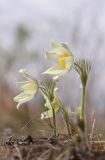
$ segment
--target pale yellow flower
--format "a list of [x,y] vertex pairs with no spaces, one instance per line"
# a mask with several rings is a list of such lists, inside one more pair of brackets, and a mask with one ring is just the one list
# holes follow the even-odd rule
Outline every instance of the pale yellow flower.
[[53,108],[56,114],[59,110],[60,108],[60,102],[58,96],[56,94],[57,87],[56,89],[55,87],[54,92],[54,97],[53,101],[50,101],[50,100],[46,95],[42,93],[46,101],[45,106],[48,110],[42,113],[41,115],[41,119],[44,119],[53,117],[53,113],[52,108]]
[[55,62],[57,64],[48,69],[44,72],[42,73],[45,74],[54,75],[54,79],[57,79],[67,73],[71,69],[73,62],[74,58],[73,55],[69,49],[67,45],[67,44],[64,43],[58,44],[54,42],[52,44],[52,50],[46,53],[46,58]]
[[14,96],[14,101],[17,102],[18,102],[17,107],[18,109],[20,105],[26,102],[27,102],[33,98],[36,94],[38,90],[38,84],[37,80],[36,80],[27,73],[25,69],[21,69],[19,72],[21,75],[27,79],[26,81],[18,82],[16,82],[16,86],[21,90],[22,90],[22,93],[21,93],[15,97]]

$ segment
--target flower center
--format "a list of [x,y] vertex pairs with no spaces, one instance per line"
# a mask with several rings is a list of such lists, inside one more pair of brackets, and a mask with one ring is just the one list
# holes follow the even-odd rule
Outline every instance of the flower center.
[[71,56],[69,55],[71,54],[65,53],[61,55],[60,55],[58,60],[58,64],[60,67],[64,69],[66,66],[66,64],[65,59]]

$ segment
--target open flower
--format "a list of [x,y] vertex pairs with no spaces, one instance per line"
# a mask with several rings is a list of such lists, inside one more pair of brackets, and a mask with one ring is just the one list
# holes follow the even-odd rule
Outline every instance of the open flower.
[[73,55],[69,49],[67,45],[67,44],[64,43],[58,44],[54,42],[52,44],[52,50],[46,53],[46,55],[47,59],[51,60],[57,63],[56,64],[56,65],[53,66],[44,72],[42,73],[45,74],[54,75],[54,79],[57,79],[65,74],[71,69],[73,62]]
[[58,96],[57,97],[56,92],[57,88],[55,88],[54,91],[54,97],[52,101],[51,101],[49,97],[42,93],[46,102],[45,105],[45,106],[48,110],[42,113],[41,115],[41,119],[52,118],[53,116],[53,108],[56,114],[59,110],[60,108],[60,102]]
[[36,80],[27,73],[25,69],[21,69],[19,72],[21,75],[27,79],[26,81],[18,82],[16,82],[16,86],[23,91],[21,92],[23,93],[21,93],[15,97],[14,96],[14,101],[17,102],[18,102],[17,107],[18,109],[20,105],[24,103],[29,101],[30,100],[34,97],[34,94],[35,96],[38,90],[38,84],[37,80]]

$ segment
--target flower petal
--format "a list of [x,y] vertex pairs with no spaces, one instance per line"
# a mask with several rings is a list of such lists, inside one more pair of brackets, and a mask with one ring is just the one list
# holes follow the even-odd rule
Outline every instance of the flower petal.
[[57,42],[53,41],[52,40],[51,47],[54,49],[59,47],[59,44]]
[[67,69],[62,69],[58,66],[54,66],[50,68],[41,74],[43,74],[54,75],[53,79],[56,81],[62,76],[66,74],[68,71]]
[[52,45],[52,50],[47,52],[46,53],[46,58],[50,60],[55,61],[55,62],[58,61],[60,55],[64,54],[68,54],[69,55],[71,53],[67,45],[64,43],[59,44],[55,42],[52,42],[51,47]]
[[66,49],[70,54],[71,52],[67,44],[68,43],[61,43],[61,46]]
[[29,80],[34,80],[34,78],[30,75],[27,73],[26,69],[21,69],[19,72],[21,75]]
[[14,101],[17,102],[18,102],[17,109],[18,109],[20,105],[26,102],[27,102],[32,99],[34,95],[29,94],[24,92],[21,93],[15,97],[14,96]]
[[39,85],[38,84],[37,80],[36,80],[27,73],[25,69],[23,69],[18,72],[24,77],[28,79],[28,81],[16,82],[16,86],[23,91],[21,92],[23,93],[21,93],[15,97],[14,96],[14,101],[17,102],[18,102],[17,108],[19,108],[20,105],[26,102],[27,102],[33,98],[36,94],[38,90]]
[[24,91],[32,94],[36,93],[38,89],[38,85],[37,81],[32,80],[30,81],[16,82],[16,86],[20,89]]
[[73,64],[74,60],[74,58],[72,57],[70,57],[66,59],[65,62],[65,68],[68,72],[70,70]]
[[41,74],[45,74],[56,75],[60,74],[65,70],[63,70],[58,66],[54,66],[50,68]]
[[57,54],[55,54],[55,52],[50,51],[45,53],[45,58],[46,58],[51,61],[57,62],[58,60],[59,55]]

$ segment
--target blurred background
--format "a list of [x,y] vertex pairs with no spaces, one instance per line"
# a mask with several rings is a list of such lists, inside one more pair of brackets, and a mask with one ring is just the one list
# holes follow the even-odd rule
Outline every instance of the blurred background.
[[[13,100],[13,97],[19,93],[15,85],[16,80],[22,80],[18,73],[21,68],[26,68],[30,74],[32,74],[36,79],[41,80],[45,80],[45,77],[40,74],[52,65],[48,61],[44,59],[44,55],[46,50],[50,50],[50,45],[52,40],[59,42],[67,42],[70,48],[76,59],[81,58],[89,58],[92,62],[92,67],[91,72],[89,76],[87,87],[86,100],[86,106],[87,120],[89,121],[91,114],[95,111],[96,122],[96,126],[100,132],[105,130],[104,126],[105,110],[105,41],[105,1],[93,0],[79,0],[77,1],[69,0],[5,0],[0,0],[0,128],[1,134],[5,129],[11,132],[10,128],[18,132],[27,132],[29,133],[36,130],[37,133],[41,132],[40,125],[42,125],[42,122],[40,122],[40,114],[42,110],[43,100],[39,93],[31,102],[30,102],[20,107],[20,111],[16,109],[16,104]],[[64,105],[69,106],[73,109],[80,105],[80,99],[81,93],[80,80],[76,74],[73,70],[61,79],[58,85],[59,89],[58,93]],[[30,120],[29,126],[25,126]]]

